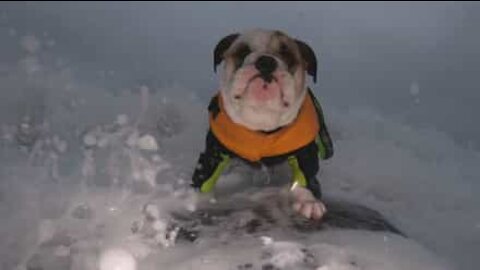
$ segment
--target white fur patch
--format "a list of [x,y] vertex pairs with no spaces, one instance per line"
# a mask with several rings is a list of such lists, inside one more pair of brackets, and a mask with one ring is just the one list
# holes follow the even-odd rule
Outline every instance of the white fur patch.
[[271,39],[272,33],[271,31],[260,29],[256,29],[248,31],[241,35],[239,41],[242,41],[248,43],[252,50],[255,51],[260,52],[265,51],[269,41]]

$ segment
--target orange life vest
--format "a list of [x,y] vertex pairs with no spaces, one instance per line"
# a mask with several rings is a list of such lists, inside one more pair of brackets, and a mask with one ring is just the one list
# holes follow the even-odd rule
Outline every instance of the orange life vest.
[[219,112],[215,116],[211,112],[209,116],[209,121],[212,132],[223,145],[236,154],[250,161],[255,162],[263,158],[281,155],[289,153],[301,148],[314,141],[319,132],[320,128],[317,114],[311,97],[307,94],[296,118],[293,122],[277,131],[269,134],[251,130],[232,121],[225,111],[223,104],[222,98],[218,95]]

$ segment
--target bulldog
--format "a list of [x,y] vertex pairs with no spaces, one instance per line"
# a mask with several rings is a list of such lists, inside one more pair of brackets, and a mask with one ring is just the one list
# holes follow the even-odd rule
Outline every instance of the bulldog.
[[219,92],[212,98],[209,107],[209,129],[207,134],[205,151],[201,153],[192,177],[192,187],[201,192],[210,192],[232,158],[239,158],[253,165],[258,164],[269,166],[287,161],[292,171],[292,184],[289,191],[293,196],[293,209],[306,218],[320,219],[327,211],[322,201],[321,188],[316,176],[319,169],[319,159],[329,159],[333,154],[333,145],[328,132],[320,104],[306,84],[307,74],[316,82],[317,64],[315,53],[305,42],[295,39],[280,31],[258,29],[240,33],[231,34],[220,40],[214,50],[214,72],[223,61]]

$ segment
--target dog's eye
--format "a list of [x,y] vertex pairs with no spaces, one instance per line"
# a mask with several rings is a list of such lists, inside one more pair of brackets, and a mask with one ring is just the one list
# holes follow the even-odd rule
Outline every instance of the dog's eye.
[[241,44],[236,50],[234,54],[235,67],[238,69],[243,63],[246,57],[252,52],[250,48],[245,44]]
[[246,45],[244,45],[238,48],[236,53],[236,57],[239,61],[243,62],[244,59],[252,52],[251,49]]
[[286,44],[283,43],[280,45],[279,54],[281,58],[287,65],[289,69],[294,67],[296,63],[294,55]]
[[280,46],[280,51],[281,53],[284,52],[288,51],[288,46],[284,43],[283,42]]

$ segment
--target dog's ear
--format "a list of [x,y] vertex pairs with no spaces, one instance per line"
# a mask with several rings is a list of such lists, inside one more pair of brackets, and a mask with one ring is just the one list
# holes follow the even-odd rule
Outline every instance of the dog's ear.
[[317,60],[314,52],[309,45],[299,40],[295,40],[295,41],[298,46],[301,55],[303,59],[306,63],[307,65],[306,69],[307,73],[308,74],[313,77],[313,80],[316,84],[317,78]]
[[218,65],[222,62],[224,53],[238,37],[239,35],[240,34],[236,33],[227,36],[221,39],[216,46],[214,50],[214,70],[216,73],[216,69]]

